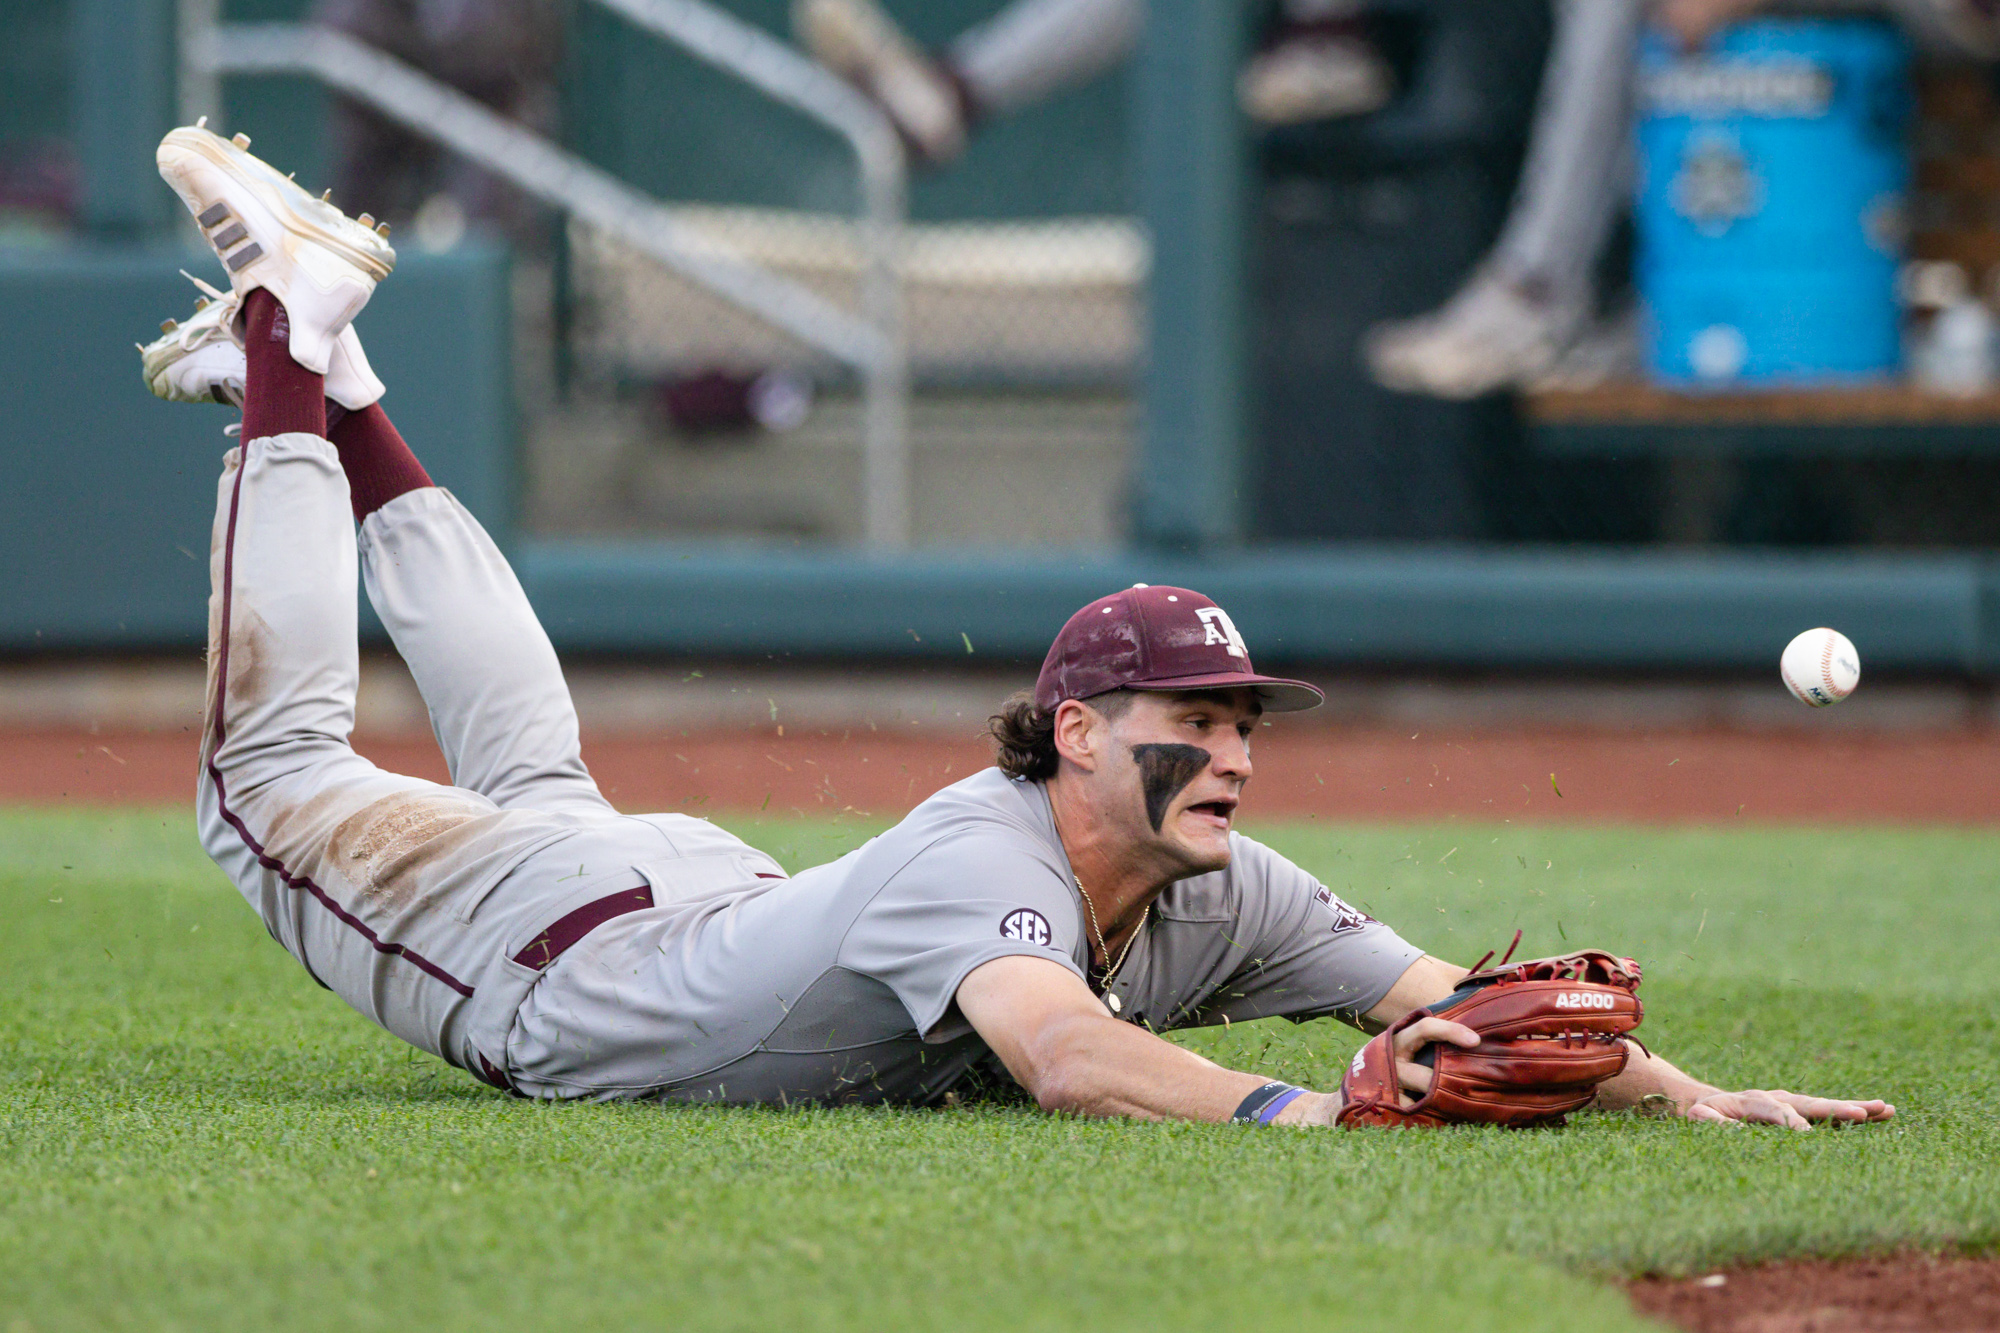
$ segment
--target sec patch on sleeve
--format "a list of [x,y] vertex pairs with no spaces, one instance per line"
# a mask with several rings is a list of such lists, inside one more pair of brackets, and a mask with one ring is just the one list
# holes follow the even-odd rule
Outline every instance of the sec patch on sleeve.
[[1026,942],[1041,946],[1050,946],[1053,941],[1053,930],[1047,918],[1034,909],[1022,908],[1009,913],[1001,922],[999,934],[1004,938]]
[[1315,889],[1314,899],[1333,914],[1332,933],[1339,934],[1360,929],[1374,923],[1374,919],[1338,898],[1322,885]]

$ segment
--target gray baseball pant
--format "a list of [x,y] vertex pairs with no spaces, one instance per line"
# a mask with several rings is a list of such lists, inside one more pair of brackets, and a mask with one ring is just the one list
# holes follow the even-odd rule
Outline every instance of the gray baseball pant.
[[[679,815],[620,816],[602,796],[582,763],[577,720],[555,653],[506,561],[480,526],[446,490],[425,487],[394,499],[361,524],[358,547],[346,480],[332,444],[305,433],[252,440],[226,456],[212,541],[208,700],[197,806],[202,843],[279,941],[320,982],[395,1036],[508,1087],[507,1037],[521,1003],[557,954],[603,919],[672,900],[677,858],[700,857],[706,880],[721,855],[749,878],[782,873],[774,862],[706,821]],[[358,672],[356,560],[371,599],[424,696],[454,786],[383,771],[350,747]]]

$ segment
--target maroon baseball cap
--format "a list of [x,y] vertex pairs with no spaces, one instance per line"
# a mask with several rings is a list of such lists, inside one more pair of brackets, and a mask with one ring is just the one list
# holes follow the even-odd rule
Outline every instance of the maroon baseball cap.
[[1319,689],[1303,682],[1255,674],[1243,639],[1226,613],[1209,598],[1184,588],[1140,584],[1092,602],[1071,617],[1056,638],[1041,669],[1035,689],[1036,708],[1052,714],[1063,700],[1085,698],[1118,689],[1170,692],[1250,687],[1269,712],[1297,711],[1318,706],[1325,698]]

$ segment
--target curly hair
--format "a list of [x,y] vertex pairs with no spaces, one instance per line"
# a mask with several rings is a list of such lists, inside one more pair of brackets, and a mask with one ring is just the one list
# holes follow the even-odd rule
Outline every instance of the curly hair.
[[[1028,781],[1047,781],[1058,772],[1059,755],[1054,739],[1054,715],[1036,707],[1033,690],[1021,690],[1008,697],[988,722],[988,734],[996,750],[996,764],[1008,777]],[[1131,705],[1132,692],[1120,689],[1091,697],[1084,701],[1105,717],[1115,719]]]

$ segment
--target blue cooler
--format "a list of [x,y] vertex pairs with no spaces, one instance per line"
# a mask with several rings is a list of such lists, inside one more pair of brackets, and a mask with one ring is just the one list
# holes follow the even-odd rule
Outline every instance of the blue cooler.
[[1727,29],[1699,52],[1682,54],[1663,34],[1649,34],[1642,46],[1639,85],[1638,285],[1647,311],[1648,363],[1655,378],[1678,387],[1740,387],[1879,378],[1895,373],[1899,357],[1899,309],[1896,293],[1909,175],[1906,129],[1909,116],[1908,50],[1899,32],[1886,22],[1868,19],[1763,20]]

